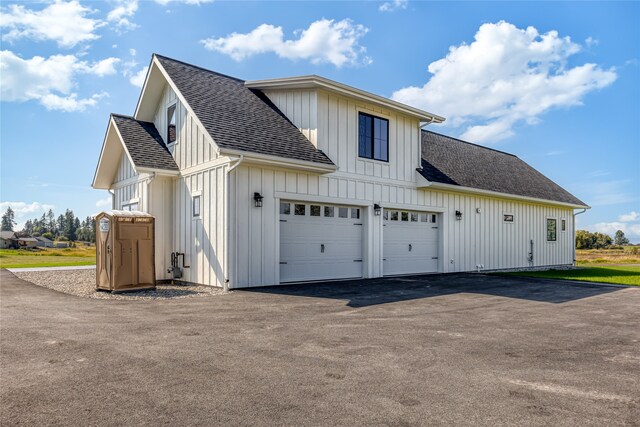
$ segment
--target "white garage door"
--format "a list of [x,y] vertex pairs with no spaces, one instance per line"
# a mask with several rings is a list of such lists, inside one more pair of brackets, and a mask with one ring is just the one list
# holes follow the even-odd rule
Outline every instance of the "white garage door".
[[438,272],[438,214],[431,213],[391,210],[384,210],[383,219],[384,224],[383,247],[383,275],[416,274],[434,272]]
[[360,208],[310,203],[284,201],[280,205],[280,282],[286,282],[354,278],[362,278],[362,238],[363,228]]

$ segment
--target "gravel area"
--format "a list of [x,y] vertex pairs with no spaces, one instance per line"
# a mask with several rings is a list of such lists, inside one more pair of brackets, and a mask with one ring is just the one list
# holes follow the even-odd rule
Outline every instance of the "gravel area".
[[30,272],[12,272],[19,278],[43,287],[49,288],[61,292],[77,296],[89,298],[115,300],[141,300],[164,299],[176,299],[213,296],[228,294],[219,288],[208,286],[176,285],[160,285],[154,290],[125,292],[113,294],[109,292],[96,291],[95,286],[96,280],[95,269],[88,270],[58,270]]

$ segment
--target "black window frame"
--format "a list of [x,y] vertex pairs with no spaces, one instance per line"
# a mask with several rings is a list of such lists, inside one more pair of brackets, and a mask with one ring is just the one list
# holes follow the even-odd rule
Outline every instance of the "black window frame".
[[[177,120],[177,102],[167,108],[167,145],[175,143],[177,140],[176,124]],[[174,119],[172,125],[171,121],[172,116]],[[175,138],[171,141],[171,135]],[[171,131],[173,127],[173,134]],[[171,111],[174,114],[170,114]]]
[[[358,156],[361,158],[389,163],[389,119],[387,119],[362,112],[358,112]],[[375,124],[376,120],[378,120],[386,122],[386,156],[386,160],[383,158],[375,158],[375,143],[376,139],[375,130]],[[366,137],[360,134],[360,122],[362,116],[371,117],[371,138],[370,145],[371,155],[370,157],[365,154],[361,152],[361,138]]]
[[[547,218],[546,221],[546,241],[549,242],[556,242],[557,240],[557,219],[555,218]],[[550,224],[552,224],[553,222],[553,229],[551,232],[550,228]]]
[[201,215],[201,204],[202,202],[201,195],[197,194],[199,195],[194,195],[192,198],[192,217],[195,218],[199,218]]

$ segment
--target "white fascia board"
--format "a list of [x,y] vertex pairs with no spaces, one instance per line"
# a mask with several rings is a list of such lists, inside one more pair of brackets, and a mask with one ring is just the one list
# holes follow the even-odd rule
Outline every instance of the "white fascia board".
[[152,59],[144,86],[135,112],[134,117],[139,120],[150,121],[139,117],[143,98],[147,89],[147,85],[151,77],[151,72],[154,66],[161,73],[167,83],[172,89],[181,103],[191,115],[196,122],[196,123],[202,130],[205,137],[211,144],[214,151],[219,151],[220,149],[215,142],[212,135],[209,134],[197,115],[194,112],[182,94],[172,80],[155,55],[152,58]]
[[537,204],[552,205],[576,209],[589,209],[592,207],[585,205],[580,205],[544,199],[498,192],[494,191],[441,183],[431,182],[428,188],[433,189],[438,189],[455,192],[469,193],[474,194],[497,197],[499,198],[519,200]]
[[291,89],[314,88],[322,88],[330,91],[339,93],[368,102],[375,103],[404,113],[418,118],[422,121],[434,123],[441,123],[445,121],[445,118],[411,106],[344,84],[322,77],[315,75],[274,79],[247,81],[244,85],[249,88],[262,90],[275,89]]
[[92,188],[97,189],[107,189],[111,188],[112,182],[107,185],[98,183],[98,176],[100,172],[105,166],[103,165],[105,154],[108,149],[109,140],[110,132],[115,132],[121,145],[121,149],[126,153],[127,157],[131,164],[134,171],[136,171],[135,164],[132,159],[123,141],[122,137],[112,116],[110,116],[109,124],[108,124],[106,133],[97,167],[94,175],[94,179],[92,183]]
[[140,167],[135,169],[140,173],[146,173],[155,174],[158,176],[166,176],[175,177],[180,175],[180,171],[171,170],[154,168],[144,167]]
[[323,173],[329,173],[337,170],[337,166],[333,165],[326,165],[318,163],[274,156],[238,150],[226,149],[221,149],[220,153],[224,155],[234,155],[238,156],[243,155],[244,159],[243,163],[250,164],[257,164],[289,169],[295,169]]

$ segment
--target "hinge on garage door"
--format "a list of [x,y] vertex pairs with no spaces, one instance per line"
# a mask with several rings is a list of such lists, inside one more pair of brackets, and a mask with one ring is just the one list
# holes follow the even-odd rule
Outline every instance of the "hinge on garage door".
[[430,259],[438,259],[438,257],[433,257]]
[[364,224],[360,223],[354,223],[354,225],[362,226]]
[[360,260],[353,260],[353,262],[362,262],[361,258]]
[[287,222],[287,220],[282,220],[281,218],[280,222]]
[[280,262],[279,264],[284,265],[282,264],[287,264],[287,262]]
[[437,229],[439,227],[430,227],[433,229]]

